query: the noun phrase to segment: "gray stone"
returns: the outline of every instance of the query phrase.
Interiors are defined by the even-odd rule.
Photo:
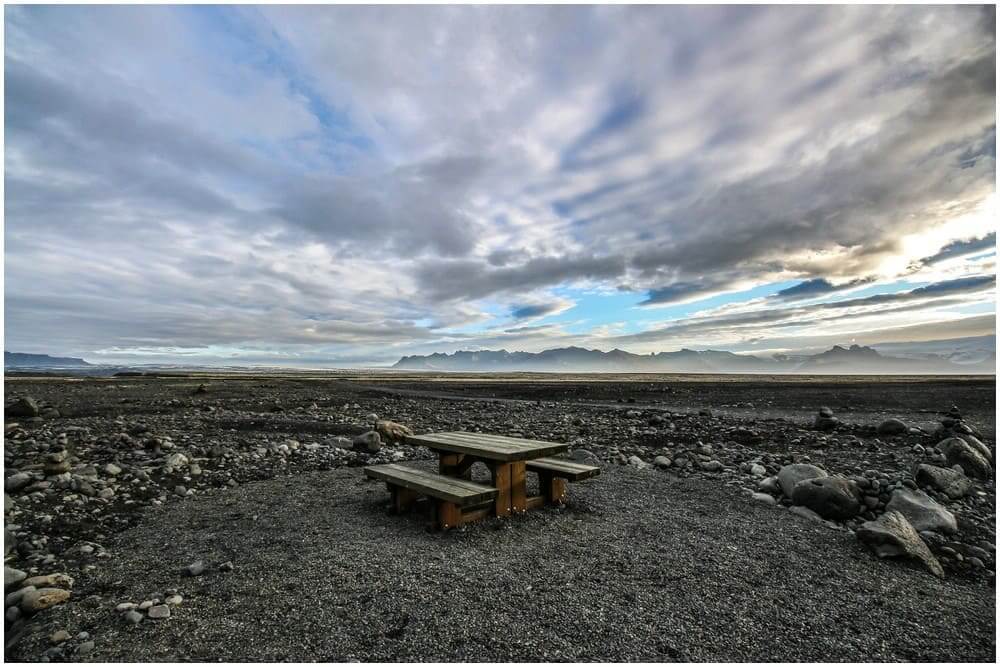
[[[117,465],[113,463],[109,463],[104,466],[104,470],[107,475],[116,476],[122,473],[122,468]]]
[[[183,600],[182,596],[176,594],[169,596],[164,600],[167,605],[175,606],[180,605]]]
[[[27,578],[27,574],[25,572],[5,565],[5,591],[20,583]]]
[[[85,641],[78,646],[76,650],[76,655],[85,656],[91,653],[95,647],[95,641]]]
[[[887,511],[896,511],[903,515],[917,531],[929,531],[953,533],[957,531],[957,523],[954,515],[921,491],[906,489],[898,489],[893,492],[890,502],[886,506]]]
[[[789,512],[796,515],[818,523],[825,523],[824,519],[814,511],[806,507],[795,505],[788,508]]]
[[[812,510],[822,517],[828,519],[846,520],[855,516],[861,511],[861,494],[856,484],[850,480],[838,477],[820,477],[800,481],[794,488],[791,498],[794,504],[806,507]]]
[[[972,481],[963,474],[954,470],[926,464],[920,464],[917,468],[915,479],[919,485],[933,488],[953,499],[958,499],[966,496],[972,491],[973,485]]]
[[[752,464],[749,470],[750,474],[756,477],[761,477],[765,476],[767,472],[766,468],[762,465],[758,464]]]
[[[717,472],[723,469],[723,465],[720,461],[716,460],[711,460],[701,464],[701,470],[708,472]]]
[[[958,436],[957,436],[978,451],[982,455],[984,459],[991,463],[993,462],[993,454],[987,445],[973,435],[969,434],[963,434]]]
[[[893,418],[884,421],[878,426],[877,431],[879,435],[896,435],[906,433],[909,427],[902,421],[898,419]]]
[[[12,624],[16,621],[21,618],[21,612],[20,608],[15,606],[7,607],[5,614],[5,618],[8,623]]]
[[[944,572],[940,564],[906,518],[900,512],[890,511],[873,521],[866,522],[860,526],[856,533],[859,540],[869,546],[881,558],[900,556],[920,560],[931,573],[940,578],[944,578]]]
[[[32,482],[33,478],[29,473],[20,472],[7,477],[5,481],[5,493],[13,493],[23,488]]]
[[[154,619],[165,619],[170,617],[170,609],[168,605],[163,604],[150,607],[147,613],[149,618]]]
[[[67,641],[71,638],[71,634],[65,630],[60,630],[55,632],[50,635],[49,640],[51,644],[56,645],[63,643]]]
[[[668,468],[672,465],[672,461],[668,457],[660,455],[662,456],[656,456],[653,460],[653,465],[659,468]]]
[[[130,611],[135,609],[137,605],[131,602],[125,602],[123,603],[119,603],[116,607],[116,611],[120,613]]]
[[[791,498],[794,488],[799,482],[810,479],[827,477],[827,473],[819,467],[810,464],[798,463],[783,466],[779,471],[777,477],[781,489],[785,496]]]
[[[382,447],[381,437],[377,431],[372,430],[364,433],[354,438],[352,443],[354,450],[370,453],[377,453]]]
[[[5,417],[36,417],[40,415],[40,410],[36,401],[30,397],[24,397],[17,400],[5,408]]]
[[[640,469],[646,468],[649,465],[636,455],[633,455],[628,458],[628,465]]]
[[[4,603],[4,607],[9,607],[19,605],[21,598],[28,592],[37,589],[33,586],[23,586],[6,595]]]
[[[130,624],[135,625],[139,624],[143,620],[144,616],[140,612],[133,610],[129,610],[124,616],[125,621]]]
[[[765,504],[766,505],[775,505],[777,501],[771,494],[757,492],[753,493],[751,497],[753,501]]]
[[[770,494],[776,494],[782,491],[778,480],[778,476],[774,475],[765,478],[758,483],[757,487],[758,491]]]
[[[189,576],[198,576],[202,574],[206,569],[204,565],[203,561],[199,560],[191,564],[186,567],[186,574]]]
[[[961,438],[953,437],[939,442],[937,448],[945,457],[948,466],[960,465],[967,476],[982,479],[992,479],[992,467],[989,461],[974,447]]]

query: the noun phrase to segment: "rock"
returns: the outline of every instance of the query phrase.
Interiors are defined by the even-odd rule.
[[[168,456],[163,465],[163,472],[168,474],[184,467],[189,463],[189,459],[183,454],[178,452]]]
[[[601,461],[597,456],[590,451],[585,449],[576,449],[571,453],[570,458],[575,461],[590,465],[600,465]]]
[[[824,406],[819,409],[818,416],[828,418],[833,417],[834,414],[831,408]]]
[[[879,435],[899,435],[907,432],[908,426],[903,421],[893,418],[884,421],[878,426],[877,431]]]
[[[199,386],[195,389],[193,393],[196,394],[203,394],[208,393],[207,385],[203,384],[199,384]]]
[[[938,443],[937,448],[945,457],[948,466],[960,465],[967,476],[983,479],[992,479],[992,467],[989,461],[975,448],[959,437],[952,437]]]
[[[781,487],[777,476],[773,475],[765,478],[758,483],[757,488],[759,491],[773,495],[781,492]]]
[[[381,437],[377,431],[367,431],[353,439],[352,445],[355,450],[370,453],[377,453],[381,448]]]
[[[69,640],[71,638],[71,634],[65,630],[59,630],[50,635],[49,640],[52,645],[57,645]]]
[[[940,564],[906,518],[900,512],[890,511],[882,515],[876,520],[863,523],[856,532],[858,539],[870,547],[881,558],[901,556],[920,560],[931,573],[940,578],[944,578],[944,572]]]
[[[81,656],[85,656],[91,653],[95,647],[95,641],[85,641],[78,646],[76,650],[76,655]]]
[[[75,580],[67,574],[61,573],[54,573],[47,575],[42,575],[34,576],[24,580],[21,585],[26,587],[31,586],[38,588],[61,588],[72,589]]]
[[[182,596],[174,594],[176,595],[171,595],[167,597],[164,601],[167,605],[174,606],[180,605],[183,600]]]
[[[992,464],[993,460],[993,454],[987,445],[973,435],[969,434],[961,434],[963,435],[957,436],[975,449],[982,455],[984,459]]]
[[[766,468],[762,465],[758,464],[752,464],[749,470],[750,474],[755,477],[761,477],[765,476],[767,472]]]
[[[762,503],[768,505],[775,505],[777,501],[772,495],[766,493],[754,492],[751,497],[753,501]]]
[[[71,594],[69,591],[56,588],[43,588],[30,591],[23,596],[20,603],[20,607],[22,611],[28,614],[43,610],[66,601],[70,598]]]
[[[827,477],[827,473],[819,467],[810,464],[800,463],[794,463],[782,467],[779,471],[777,477],[778,483],[784,495],[790,498],[795,487],[799,482],[810,479]]]
[[[795,505],[788,508],[789,512],[796,515],[818,523],[825,523],[824,519],[814,511],[806,507],[798,505]]]
[[[375,431],[388,443],[398,443],[403,441],[406,436],[412,436],[413,432],[409,427],[390,420],[377,420],[375,426]]]
[[[130,602],[124,602],[117,605],[115,609],[117,612],[121,613],[133,610],[138,606],[134,603]]]
[[[30,397],[23,397],[6,406],[5,411],[5,417],[36,417],[40,415],[40,410],[36,401]]]
[[[62,460],[57,462],[47,461],[45,462],[43,470],[46,476],[53,476],[62,474],[71,471],[71,466],[69,460]]]
[[[199,560],[191,564],[186,567],[185,571],[187,575],[192,577],[201,575],[206,569],[204,565],[203,561]]]
[[[233,563],[230,560],[219,565],[219,572],[229,572],[233,571],[234,567]]]
[[[7,477],[5,481],[5,493],[13,493],[23,488],[32,482],[33,478],[29,473],[20,472]]]
[[[641,469],[645,468],[649,465],[636,455],[633,455],[628,458],[628,465],[636,468],[637,469]]]
[[[165,619],[170,617],[170,610],[169,606],[165,604],[156,605],[149,608],[147,614],[150,619]]]
[[[5,565],[5,592],[21,582],[28,576],[25,572]]]
[[[656,456],[653,460],[653,465],[657,467],[662,469],[669,468],[672,464],[671,460],[665,456]]]
[[[822,407],[816,417],[814,423],[814,428],[818,430],[832,430],[841,422],[833,416],[833,411],[828,407]]]
[[[111,476],[116,476],[122,473],[122,468],[117,465],[113,463],[108,463],[104,468],[105,473]]]
[[[19,605],[20,601],[24,594],[32,590],[35,590],[35,587],[31,586],[22,587],[10,593],[5,596],[4,606],[9,607]]]
[[[711,460],[701,464],[701,470],[708,472],[717,472],[723,469],[723,465],[720,461],[716,460]]]
[[[966,496],[972,491],[973,485],[972,481],[963,474],[954,470],[926,464],[920,464],[917,468],[915,479],[919,485],[933,488],[943,493],[952,499],[959,499]]]
[[[954,515],[921,491],[905,489],[896,489],[886,507],[886,511],[896,511],[903,515],[916,531],[957,532],[957,523]]]
[[[139,624],[143,620],[144,616],[140,612],[133,610],[129,610],[124,616],[125,621],[130,624],[135,625]]]
[[[791,497],[794,504],[806,507],[814,511],[823,518],[830,519],[844,520],[856,516],[861,510],[861,494],[856,484],[850,480],[838,477],[820,477],[801,481],[795,486]]]

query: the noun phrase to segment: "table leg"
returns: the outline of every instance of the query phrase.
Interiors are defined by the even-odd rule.
[[[511,468],[511,507],[513,512],[518,513],[524,513],[527,509],[526,467],[525,461],[517,461],[510,464]]]
[[[498,491],[495,503],[495,512],[497,516],[508,516],[511,512],[511,477],[512,467],[510,463],[492,462],[490,465],[492,484]]]
[[[471,479],[471,461],[465,461],[465,456],[461,454],[440,452],[439,457],[439,473],[451,477],[465,479]]]

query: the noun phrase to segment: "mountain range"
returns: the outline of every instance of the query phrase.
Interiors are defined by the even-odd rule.
[[[44,354],[36,354],[11,352],[4,350],[4,368],[52,368],[85,367],[92,365],[80,358],[64,357],[56,357]]]
[[[606,352],[575,347],[551,349],[539,353],[498,351],[458,351],[452,354],[436,353],[428,355],[403,356],[392,368],[402,370],[500,372],[523,371],[550,372],[646,372],[669,373],[792,373],[815,374],[995,374],[995,352],[987,358],[970,363],[960,363],[944,357],[928,356],[913,358],[886,356],[870,347],[852,345],[848,347],[836,346],[824,352],[812,355],[777,355],[766,357],[712,350],[699,351],[688,349],[639,355],[616,349]]]

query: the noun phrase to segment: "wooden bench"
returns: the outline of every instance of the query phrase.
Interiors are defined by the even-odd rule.
[[[537,473],[539,478],[539,484],[542,495],[537,499],[529,499],[529,506],[537,504],[561,504],[566,496],[566,481],[574,482],[600,475],[600,468],[565,459],[551,458],[538,458],[527,461],[527,470]]]
[[[421,495],[436,499],[435,521],[441,530],[463,525],[463,523],[484,517],[492,510],[491,506],[480,507],[493,501],[499,492],[496,488],[432,472],[395,464],[367,466],[364,470],[368,477],[384,481],[392,496],[393,509],[397,512],[405,512]]]

